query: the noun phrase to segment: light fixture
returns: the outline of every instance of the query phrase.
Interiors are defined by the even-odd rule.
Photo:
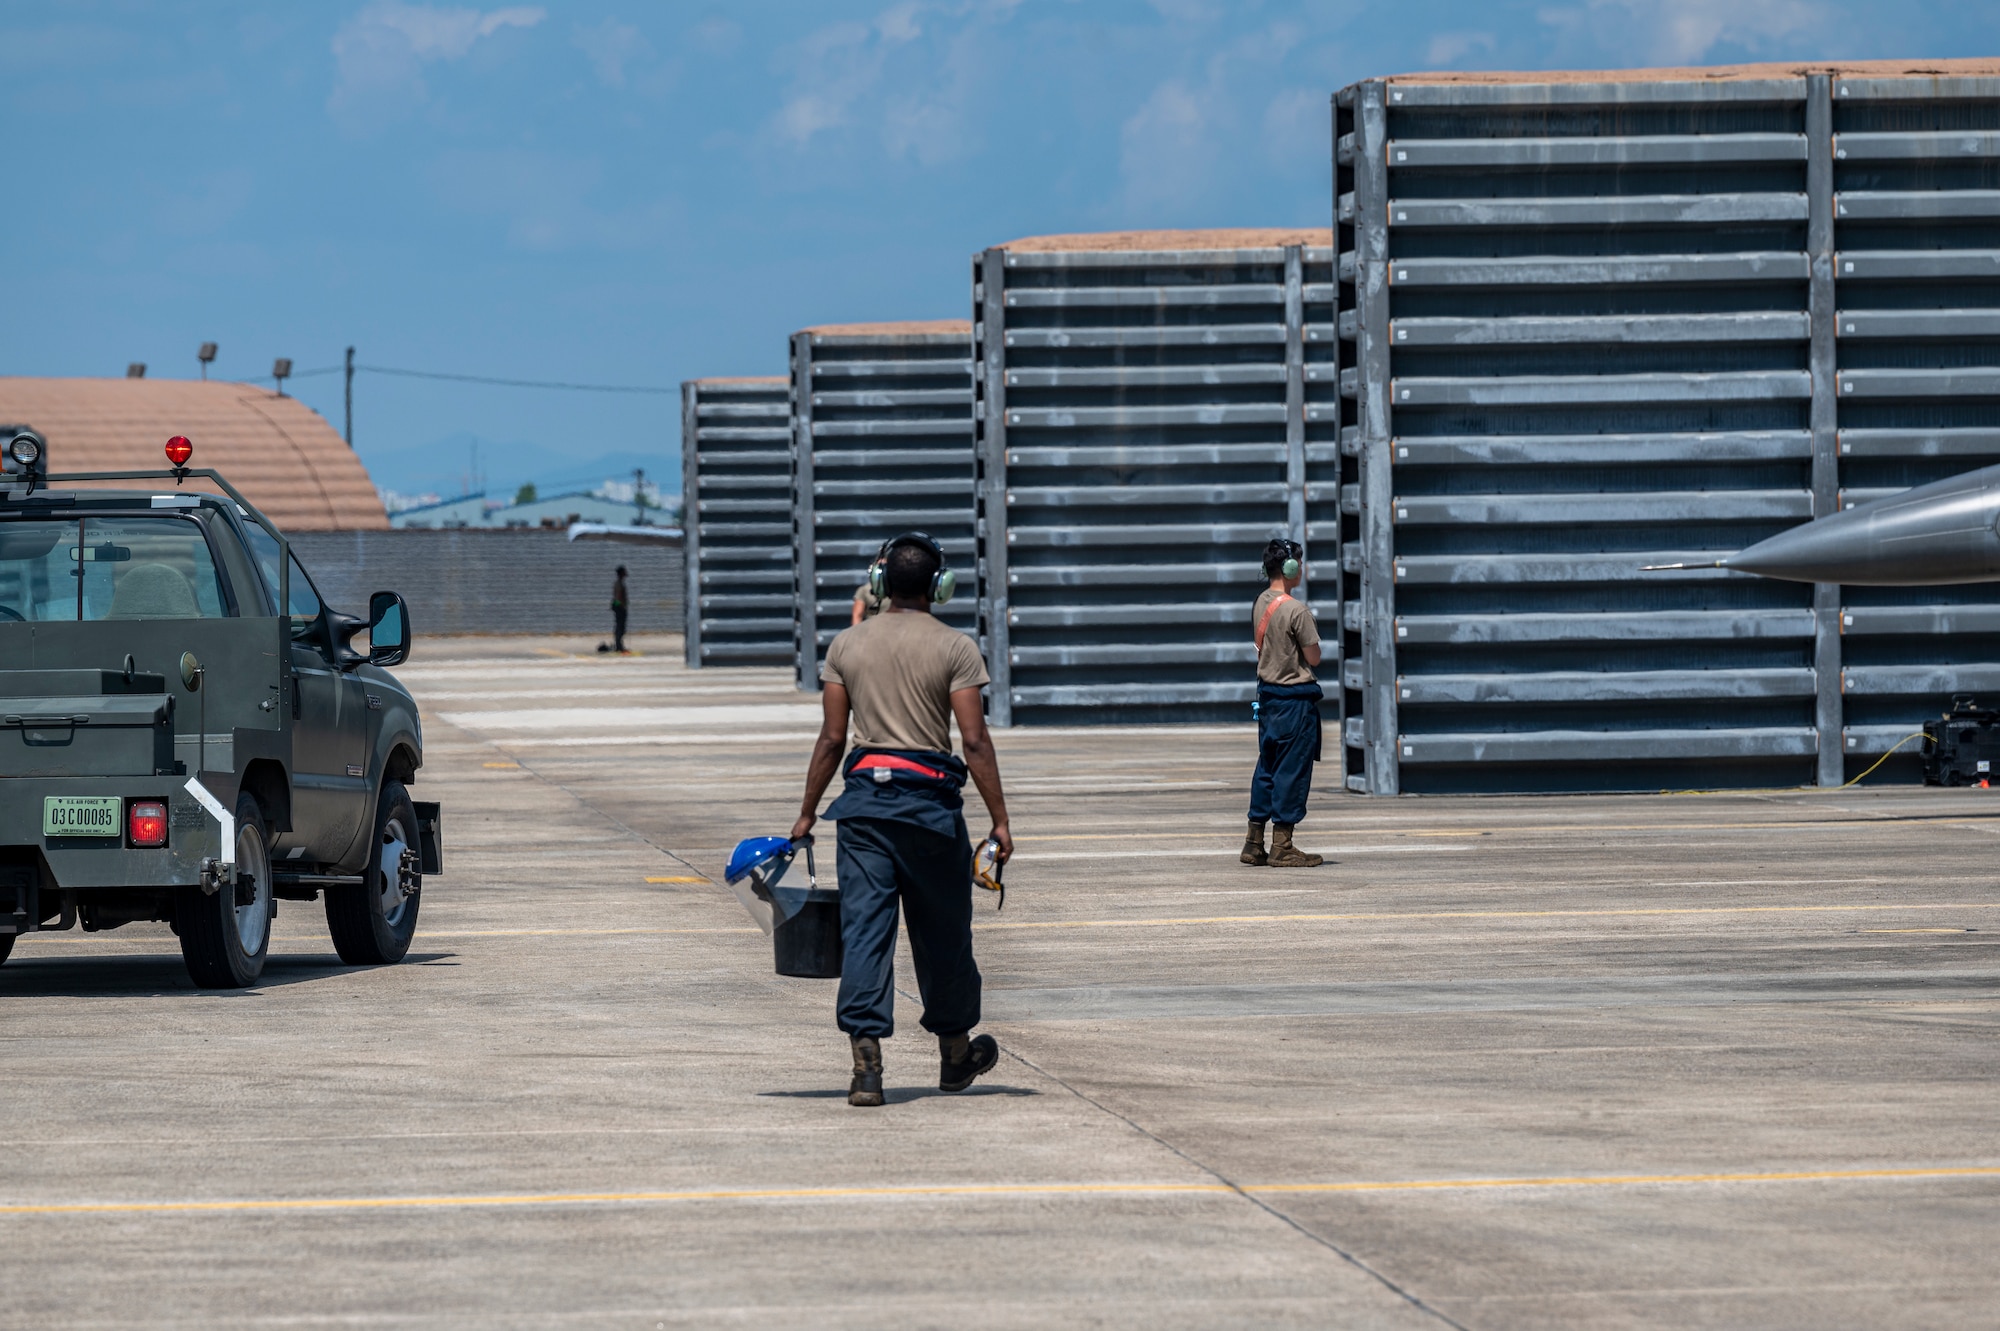
[[[125,373],[128,379],[144,379],[146,372],[146,362],[130,362]]]
[[[283,397],[283,381],[292,375],[293,360],[287,358],[276,358],[273,365],[273,377],[276,382],[278,395]]]
[[[216,358],[218,351],[218,344],[214,342],[205,342],[200,345],[197,355],[201,366],[201,377],[205,382],[207,375],[207,368]]]
[[[188,437],[176,435],[168,440],[163,451],[175,468],[185,468],[194,450]]]
[[[40,460],[42,453],[42,444],[37,436],[27,433],[16,434],[9,446],[9,451],[14,460],[24,468],[32,468]]]

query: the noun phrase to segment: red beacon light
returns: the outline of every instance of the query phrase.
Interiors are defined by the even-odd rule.
[[[165,455],[175,468],[184,468],[192,457],[193,447],[188,437],[178,435],[169,439],[164,447]]]

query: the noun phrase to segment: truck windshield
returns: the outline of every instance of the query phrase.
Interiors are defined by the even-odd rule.
[[[214,618],[226,615],[217,569],[201,527],[191,519],[165,516],[36,518],[0,523],[0,622],[39,622]]]

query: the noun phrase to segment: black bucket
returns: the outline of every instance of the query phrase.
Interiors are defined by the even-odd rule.
[[[840,896],[838,890],[776,887],[772,892],[777,920],[773,932],[776,972],[780,975],[804,978],[839,978],[842,973],[843,951],[840,912]]]

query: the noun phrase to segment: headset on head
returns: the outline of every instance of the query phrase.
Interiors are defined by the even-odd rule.
[[[1281,545],[1288,555],[1281,568],[1281,576],[1288,581],[1300,577],[1303,548],[1298,542],[1285,538],[1278,538],[1274,543]]]
[[[934,556],[939,564],[930,584],[930,600],[937,605],[951,601],[956,585],[956,575],[948,566],[942,546],[933,538],[922,531],[908,531],[892,538],[882,544],[869,572],[869,586],[876,597],[886,597],[886,559],[895,548],[907,545],[921,548]]]

